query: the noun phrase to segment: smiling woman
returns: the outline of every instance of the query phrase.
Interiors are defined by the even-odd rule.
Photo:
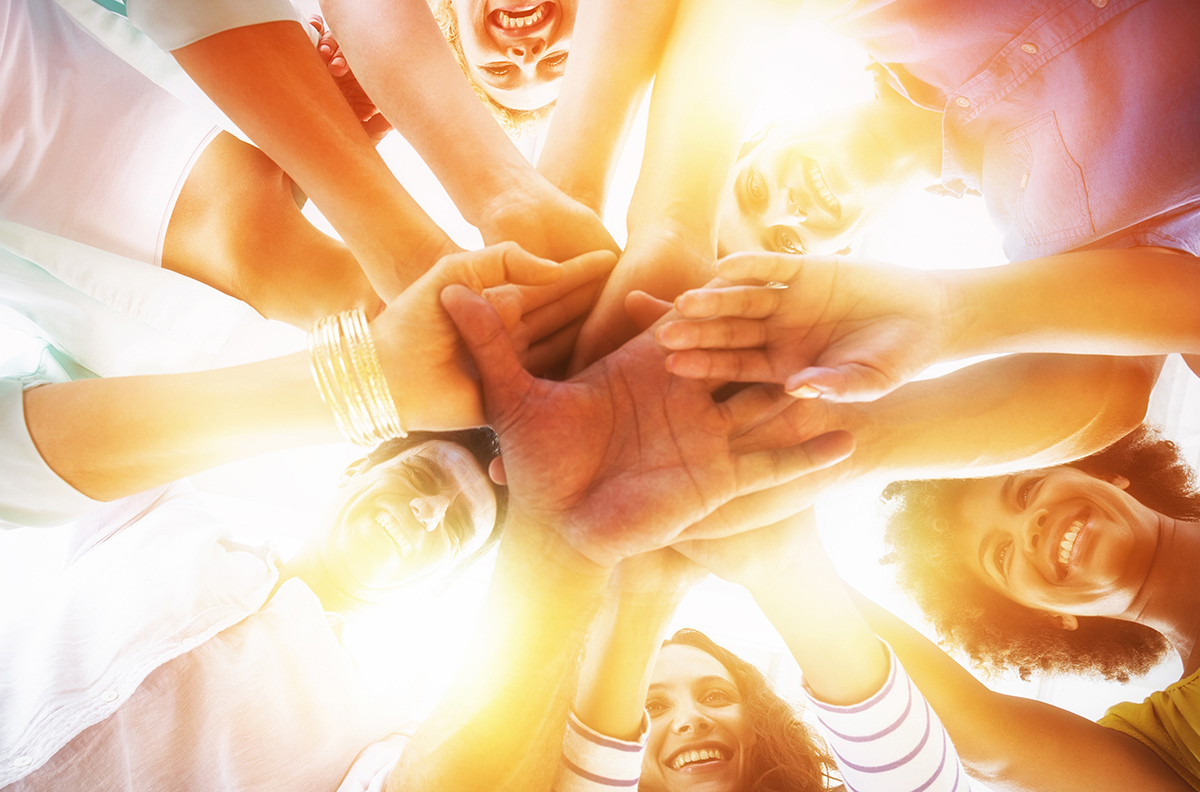
[[[698,631],[687,629],[676,632],[664,645],[655,665],[646,701],[651,728],[638,789],[645,791],[705,789],[712,792],[759,789],[823,789],[835,765],[824,745],[793,708],[776,694],[762,672]]]
[[[363,603],[377,602],[412,581],[468,564],[498,541],[506,515],[507,489],[490,481],[486,467],[500,453],[495,434],[486,427],[445,433],[420,432],[386,442],[346,469],[329,521],[285,566],[280,578],[303,577],[327,608],[341,610]]]

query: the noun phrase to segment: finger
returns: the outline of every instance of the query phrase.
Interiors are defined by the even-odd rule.
[[[585,317],[592,305],[597,290],[593,284],[585,284],[563,295],[560,299],[524,314],[519,321],[524,325],[523,330],[531,345],[557,332],[568,325]]]
[[[730,255],[718,261],[715,268],[716,275],[728,281],[756,281],[789,283],[799,275],[806,262],[822,258],[790,254],[759,252],[744,252]]]
[[[563,365],[568,361],[583,323],[582,317],[548,337],[530,346],[523,357],[526,369],[536,376],[545,377],[552,373],[563,373]]]
[[[765,346],[768,340],[766,324],[761,321],[739,318],[719,318],[697,321],[669,321],[656,331],[656,339],[664,347],[671,350],[711,349],[745,349]]]
[[[760,385],[743,388],[720,404],[725,411],[731,428],[730,436],[736,437],[767,421],[776,417],[795,402],[776,385]]]
[[[787,392],[797,398],[822,398],[834,402],[861,402],[872,401],[889,393],[903,383],[870,365],[855,363],[849,363],[838,367],[813,367],[807,368],[787,378],[784,383]]]
[[[781,378],[775,375],[767,353],[757,349],[743,350],[689,350],[671,353],[666,359],[667,369],[677,376],[694,379],[746,382],[780,382]]]
[[[542,284],[552,283],[560,278],[563,272],[562,265],[529,253],[513,242],[504,242],[475,251],[458,253],[445,257],[440,264],[440,278],[444,286],[457,283],[467,286],[477,293],[484,289],[505,283]]]
[[[348,63],[340,48],[338,48],[331,56],[329,62],[329,68],[330,74],[336,78],[340,78],[346,76],[350,71]]]
[[[625,310],[630,319],[642,330],[649,328],[673,308],[669,301],[659,299],[643,291],[634,290],[625,297]]]
[[[690,319],[703,319],[719,317],[741,317],[747,319],[763,319],[778,313],[787,290],[760,286],[731,286],[717,288],[706,288],[691,290],[679,296],[675,302],[675,308],[684,317]]]
[[[457,328],[476,365],[483,387],[486,410],[490,422],[500,428],[513,412],[519,409],[533,382],[532,376],[521,367],[511,340],[500,317],[485,298],[460,285],[450,285],[441,292],[441,302]]]
[[[740,485],[738,494],[743,494],[780,485],[799,477],[831,466],[847,458],[854,451],[854,441],[849,432],[839,430],[825,433],[799,444],[786,447],[748,453],[737,457],[737,474]]]
[[[614,256],[607,251],[595,251],[575,258],[563,263],[563,275],[559,280],[548,286],[525,287],[521,290],[524,300],[524,311],[528,312],[553,302],[570,291],[586,284],[593,288],[593,300],[603,287],[605,278],[611,270],[615,260]]]
[[[746,531],[770,526],[812,505],[816,498],[840,481],[842,469],[835,465],[821,469],[782,484],[735,498],[720,506],[704,518],[685,529],[679,536],[679,541],[718,539]]]

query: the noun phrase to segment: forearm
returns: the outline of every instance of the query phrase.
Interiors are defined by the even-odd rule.
[[[1200,264],[1194,256],[1155,248],[1131,248],[1119,250],[1083,251],[985,269],[946,272],[939,275],[957,296],[952,348],[947,351],[946,360],[1003,352],[1065,352],[1085,354],[1135,355],[1200,352],[1200,316],[1195,307],[1200,301]]]
[[[398,132],[409,141],[427,163],[467,221],[478,226],[489,201],[518,181],[540,178],[480,102],[461,71],[425,0],[396,0],[392,2],[355,2],[351,0],[323,0],[322,9],[360,83]]]
[[[630,127],[639,108],[640,101],[661,59],[680,0],[615,0],[611,2],[584,3],[579,7],[568,70],[564,77],[545,145],[538,160],[538,170],[560,189],[600,214],[603,210],[609,184]]]
[[[380,293],[389,298],[422,273],[450,241],[406,193],[381,159],[333,81],[301,26],[294,22],[273,22],[227,30],[173,51],[173,55],[194,80],[258,146],[301,186],[347,243]]]
[[[829,704],[848,705],[864,701],[880,689],[888,675],[888,658],[880,642],[859,613],[818,540],[813,536],[804,558],[797,558],[787,573],[751,586],[751,591],[758,605],[784,640],[804,674],[806,685],[816,698]]]
[[[74,488],[97,500],[113,500],[230,461],[273,450],[340,439],[329,410],[321,403],[305,355],[299,354],[264,362],[197,373],[83,380],[35,387],[24,394],[26,425],[35,446],[49,467]]]
[[[627,217],[631,236],[636,229],[670,220],[707,241],[711,254],[715,256],[715,216],[718,196],[739,149],[757,94],[751,69],[735,68],[729,53],[739,53],[749,35],[762,33],[753,26],[781,13],[764,2],[732,4],[711,0],[686,0],[682,2],[653,89],[643,165]]]
[[[655,658],[661,643],[665,639],[671,617],[683,596],[679,595],[618,595],[610,597],[593,628],[584,659],[574,710],[580,722],[599,733],[625,741],[637,740],[644,716],[646,695]]]
[[[452,792],[550,789],[558,766],[564,728],[578,676],[578,659],[583,640],[601,599],[609,572],[582,563],[551,533],[522,524],[519,513],[509,516],[510,529],[503,538],[485,612],[479,622],[485,626],[456,678],[455,687],[414,736],[389,780],[389,791],[422,792],[441,790]]]
[[[949,656],[906,623],[854,591],[856,605],[875,633],[887,641],[948,731],[963,762],[972,774],[999,790],[1029,790],[1049,792],[1063,790],[1185,790],[1189,787],[1146,748],[1132,739],[1043,702],[999,694],[986,687]]]
[[[914,382],[873,403],[850,409],[858,449],[848,462],[857,475],[876,475],[888,478],[931,478],[968,475],[979,476],[1062,463],[1093,453],[1127,434],[1143,420],[1149,395],[1161,365],[1161,359],[1099,357],[1075,355],[1017,355],[985,361],[936,379]]]

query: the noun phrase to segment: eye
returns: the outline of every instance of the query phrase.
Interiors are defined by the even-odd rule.
[[[996,567],[1005,578],[1008,574],[1008,572],[1006,564],[1009,558],[1011,551],[1011,542],[1003,542],[998,544],[995,550],[993,559]]]
[[[554,53],[542,59],[541,64],[546,67],[554,69],[561,67],[565,64],[568,58],[568,53],[566,51]]]
[[[734,703],[734,699],[728,692],[718,688],[707,691],[701,698],[701,702],[713,706],[723,706]]]
[[[1040,480],[1040,478],[1030,477],[1023,482],[1017,490],[1016,497],[1019,507],[1023,509],[1027,507],[1029,502],[1030,497],[1034,488]]]
[[[645,704],[645,708],[651,717],[655,717],[669,709],[669,705],[663,698],[648,698]]]
[[[768,196],[768,190],[765,181],[757,169],[751,168],[748,171],[746,186],[747,195],[755,205],[761,205],[766,203]]]
[[[408,478],[415,489],[422,495],[436,495],[440,490],[438,478],[426,467],[418,462],[414,462],[407,466]]]
[[[802,254],[806,252],[798,236],[794,230],[786,226],[779,226],[775,228],[774,238],[774,247],[779,252],[794,254]]]
[[[517,68],[515,64],[507,63],[497,63],[493,64],[484,64],[479,66],[480,70],[495,77],[504,77],[514,72]]]

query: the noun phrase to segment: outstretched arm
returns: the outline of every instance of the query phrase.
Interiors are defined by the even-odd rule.
[[[616,246],[594,212],[560,193],[525,160],[474,93],[458,65],[425,0],[398,0],[386,2],[356,2],[352,0],[324,0],[322,7],[348,61],[365,90],[394,127],[413,145],[440,181],[466,220],[479,228],[486,242],[515,241],[532,252],[560,260],[598,249],[616,250]]]
[[[888,642],[947,728],[967,769],[975,776],[997,790],[1020,790],[1024,792],[1104,792],[1130,789],[1179,792],[1192,788],[1150,751],[1134,739],[1046,703],[992,692],[940,649],[908,625],[855,592],[855,603],[874,631]]]
[[[795,395],[842,401],[863,401],[877,398],[915,377],[932,364],[994,353],[1027,352],[1134,355],[1200,352],[1200,325],[1193,307],[1200,296],[1200,269],[1194,256],[1156,248],[1133,248],[1118,250],[1083,251],[985,269],[925,271],[831,257],[802,257],[769,253],[732,255],[718,263],[719,282],[680,296],[676,306],[685,319],[662,327],[659,340],[674,353],[668,365],[681,376],[779,382]]]
[[[313,199],[353,252],[377,292],[389,301],[442,256],[457,249],[403,189],[382,160],[325,67],[299,22],[277,21],[227,29],[171,51],[181,66],[230,118]]]
[[[34,446],[50,469],[75,489],[96,500],[111,500],[245,456],[306,444],[338,440],[332,413],[322,404],[305,353],[232,368],[192,373],[82,380],[41,386],[24,392],[24,422]],[[507,282],[529,284],[518,291],[509,286],[487,294],[496,303],[525,360],[546,360],[543,345],[555,346],[557,332],[587,309],[588,299],[578,300],[577,292],[606,274],[612,254],[598,253],[561,265],[531,256],[510,243],[446,258],[370,323],[370,332],[402,425],[409,429],[452,429],[482,424],[482,398],[455,328],[438,301],[441,290],[450,283],[466,284],[477,292]]]

